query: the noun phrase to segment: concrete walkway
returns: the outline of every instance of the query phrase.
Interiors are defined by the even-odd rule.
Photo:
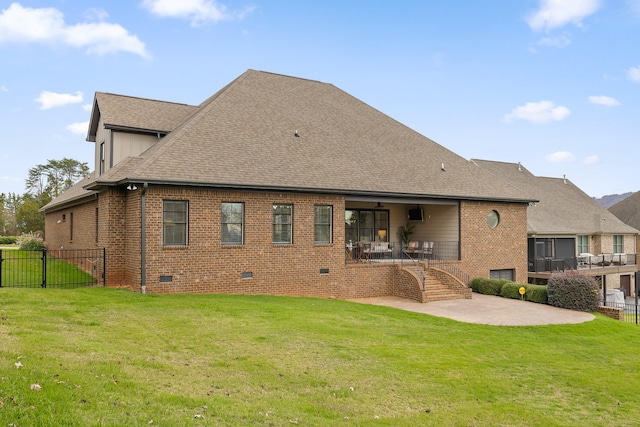
[[[576,324],[593,320],[596,317],[589,313],[563,309],[548,305],[474,293],[472,299],[438,301],[423,304],[413,300],[393,296],[357,299],[350,301],[362,303],[385,306],[432,315],[439,317],[444,317],[463,322],[480,324],[510,326],[546,325],[555,324]]]

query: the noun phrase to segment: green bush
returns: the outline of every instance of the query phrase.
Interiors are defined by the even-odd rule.
[[[471,288],[473,292],[479,292],[479,288],[481,283],[487,279],[481,278],[474,278],[471,283]]]
[[[576,272],[564,272],[552,275],[547,284],[548,303],[553,306],[575,310],[584,311],[592,311],[596,309],[598,304],[598,286],[594,278],[580,274]]]
[[[17,237],[15,236],[0,236],[0,245],[11,245],[16,243]]]
[[[505,298],[517,299],[521,299],[522,297],[519,292],[520,289],[523,285],[511,282],[503,284],[501,291],[501,296]]]
[[[41,237],[34,233],[27,233],[18,237],[16,242],[18,245],[20,250],[39,250],[46,249],[46,245]]]
[[[523,286],[526,288],[525,299],[527,301],[534,302],[538,303],[547,304],[547,285],[542,285],[528,284]]]
[[[471,283],[473,291],[483,294],[487,295],[491,295],[500,296],[502,287],[506,283],[512,283],[506,280],[490,279],[480,278],[476,278]]]

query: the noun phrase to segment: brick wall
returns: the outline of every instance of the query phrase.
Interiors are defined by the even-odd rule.
[[[145,195],[146,217],[146,291],[152,293],[223,293],[313,296],[344,299],[394,295],[404,289],[411,293],[415,278],[405,283],[392,264],[378,263],[345,265],[344,228],[344,198],[335,196],[222,191],[150,186]],[[55,229],[60,215],[74,213],[74,245],[107,248],[107,286],[124,287],[137,291],[141,291],[141,221],[142,187],[135,191],[112,189],[100,193],[98,198],[89,203],[47,215],[47,231],[55,245],[65,245],[64,228]],[[522,204],[461,202],[461,268],[473,276],[488,277],[491,269],[515,269],[517,282],[526,282],[527,250],[526,227],[526,206]],[[189,200],[188,246],[162,246],[162,212],[163,200]],[[221,245],[221,202],[244,202],[244,244],[236,246]],[[293,244],[272,244],[272,207],[275,202],[293,204]],[[317,203],[333,206],[332,244],[314,244],[314,207]],[[487,225],[487,216],[492,209],[500,213],[500,225],[493,230]],[[96,207],[98,211],[97,244],[96,239]],[[252,273],[252,278],[242,278],[243,273]]]
[[[176,292],[204,293],[215,292],[251,294],[276,294],[316,296],[343,298],[350,293],[344,289],[344,221],[343,217],[344,201],[337,197],[240,192],[215,191],[203,189],[179,189],[150,187],[146,196],[147,247],[146,258],[147,263],[146,286],[147,292],[171,293]],[[162,246],[162,200],[189,200],[188,246]],[[221,244],[221,204],[223,202],[244,202],[245,212],[244,244],[237,246],[226,246]],[[289,203],[293,205],[293,244],[272,244],[272,207],[274,203]],[[314,204],[327,204],[333,206],[333,244],[314,244]],[[161,282],[159,276],[170,277],[171,281]],[[252,278],[242,278],[242,273],[252,273]],[[328,274],[321,274],[320,269],[329,269]]]
[[[615,319],[615,320],[624,321],[624,310],[621,308],[611,307],[599,306],[598,308],[597,306],[597,311],[607,316],[608,317]]]
[[[398,268],[395,273],[395,279],[393,295],[401,297],[415,300],[420,302],[424,302],[424,296],[421,287],[422,280],[412,272]]]
[[[46,243],[49,249],[88,249],[100,247],[96,240],[96,210],[98,207],[98,201],[92,198],[88,203],[57,211],[50,213],[45,216]]]
[[[526,204],[478,202],[462,201],[460,207],[461,224],[460,228],[461,240],[461,268],[473,277],[489,277],[490,270],[515,269],[515,278],[516,283],[527,283],[527,241]],[[500,221],[497,227],[491,228],[487,221],[489,213],[493,210],[499,213]]]

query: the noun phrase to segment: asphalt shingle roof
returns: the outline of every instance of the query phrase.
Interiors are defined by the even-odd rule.
[[[97,92],[88,137],[95,136],[100,116],[107,125],[119,129],[164,130],[171,132],[138,157],[125,159],[84,187],[93,190],[129,182],[141,182],[282,191],[300,191],[339,194],[527,202],[533,200],[526,192],[494,176],[476,165],[330,84],[260,71],[250,69],[197,107]],[[47,208],[58,205],[57,198]]]
[[[609,211],[626,224],[635,228],[640,229],[640,192],[636,192],[630,196],[614,205],[609,208]]]
[[[528,196],[513,186],[497,180],[465,159],[380,112],[330,84],[264,72],[249,70],[205,102],[181,125],[140,157],[144,159],[133,167],[98,179],[98,184],[129,180],[233,186],[253,188],[288,189],[353,193],[398,194],[436,197],[525,201]]]
[[[538,201],[527,208],[527,226],[529,234],[553,235],[566,234],[572,235],[583,234],[635,234],[639,231],[625,224],[567,179],[542,177],[535,176],[523,166],[517,163],[508,163],[474,159],[473,161],[481,168],[521,189]]]
[[[187,117],[199,108],[196,106],[114,94],[101,92],[96,92],[93,111],[90,122],[87,140],[95,142],[95,138],[98,125],[98,118],[102,117],[105,127],[110,128],[114,127],[135,130],[168,133],[184,122]]]

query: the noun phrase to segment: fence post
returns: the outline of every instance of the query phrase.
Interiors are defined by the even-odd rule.
[[[640,277],[638,277],[638,273],[640,273],[640,271],[636,271],[635,278],[635,282],[636,282],[633,290],[635,295],[634,297],[636,301],[636,326],[638,323],[638,286],[640,283]]]
[[[47,251],[46,249],[42,249],[42,283],[41,287],[46,288],[46,265]]]
[[[106,269],[107,265],[106,258],[106,247],[103,247],[103,273],[102,271],[103,286],[106,286]]]
[[[2,249],[0,249],[0,289],[2,286],[2,265],[4,260],[3,257],[2,253]]]

